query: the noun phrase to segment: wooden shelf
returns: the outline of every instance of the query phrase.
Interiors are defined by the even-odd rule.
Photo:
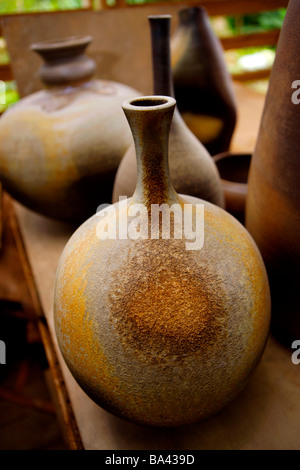
[[[242,0],[244,1],[236,0],[203,0],[199,4],[199,1],[187,0],[189,1],[184,2],[184,6],[198,6],[200,4],[207,10],[210,15],[238,15],[246,13],[254,13],[263,11],[274,10],[287,6],[289,0]],[[126,0],[116,0],[114,7],[108,7],[103,1],[103,8],[109,9],[134,8],[138,6],[126,3]],[[155,4],[158,6],[165,6],[170,4],[170,2],[164,1],[159,1]],[[149,6],[149,4],[140,4],[137,8],[143,8]]]
[[[0,64],[0,80],[4,81],[8,81],[13,80],[13,75],[11,69],[10,64]]]

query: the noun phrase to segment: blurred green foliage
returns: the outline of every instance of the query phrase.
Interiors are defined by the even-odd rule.
[[[238,16],[228,16],[227,18],[228,24],[233,34],[247,34],[257,32],[261,32],[282,27],[283,22],[286,12],[286,8],[282,8],[274,11],[268,11],[259,13],[255,13]]]
[[[22,12],[50,11],[61,10],[75,9],[80,8],[84,5],[82,0],[0,0],[0,14],[4,14]]]
[[[9,63],[9,57],[7,51],[3,48],[0,47],[0,65],[7,64]],[[1,37],[0,39],[1,41]]]
[[[19,100],[19,95],[17,89],[16,82],[14,81],[10,81],[12,82],[6,82],[5,85],[5,104],[0,104],[0,112],[2,112],[9,107],[14,104]]]
[[[146,3],[157,3],[162,0],[127,0],[126,3],[130,5],[136,5]],[[171,0],[171,3],[174,3],[174,0]]]
[[[238,34],[245,34],[253,32],[262,31],[281,27],[285,15],[286,9],[284,8],[278,9],[280,10],[249,14],[241,16],[231,16],[227,17],[228,24],[232,32]],[[22,12],[51,11],[59,10],[78,9],[84,7],[84,0],[0,0],[0,14]],[[161,0],[127,0],[126,4],[137,5],[147,3],[156,3]],[[115,6],[115,0],[105,0],[108,6]],[[175,2],[178,0],[170,0],[170,3]]]

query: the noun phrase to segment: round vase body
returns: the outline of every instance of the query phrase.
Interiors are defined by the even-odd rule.
[[[168,174],[168,132],[175,104],[173,98],[152,96],[126,102],[123,106],[133,132],[137,152],[138,180],[136,190],[132,198],[110,206],[106,214],[107,237],[101,237],[103,211],[87,220],[73,235],[66,246],[61,258],[57,273],[55,295],[55,322],[57,337],[62,353],[71,372],[86,393],[98,404],[117,416],[133,422],[149,426],[175,426],[193,422],[216,413],[235,397],[244,386],[262,354],[268,333],[270,312],[268,281],[262,260],[255,243],[240,223],[225,211],[205,201],[175,192]],[[162,227],[157,238],[152,237],[153,216],[152,205],[175,207],[191,217],[191,228],[198,234],[197,225],[201,217],[197,207],[204,204],[204,242],[195,248],[187,244],[191,239],[176,218],[170,220],[170,232],[167,225]],[[128,233],[127,237],[114,236],[114,221]],[[139,230],[135,232],[136,224],[132,212],[133,207],[139,207]]]
[[[41,68],[41,75],[49,87],[22,99],[2,116],[0,124],[0,177],[4,187],[13,197],[30,208],[47,216],[67,220],[84,220],[95,212],[99,204],[111,202],[113,184],[116,171],[121,159],[131,142],[130,130],[121,108],[121,104],[124,100],[140,95],[137,91],[125,85],[110,81],[103,81],[90,78],[92,71],[90,59],[82,59],[79,66],[74,57],[69,58],[70,52],[76,53],[79,46],[74,39],[70,45],[68,41],[61,43],[47,43],[34,47],[45,55],[44,48],[49,55],[49,50],[55,55],[56,61]],[[66,54],[57,66],[57,53]],[[74,60],[77,68],[74,70]]]

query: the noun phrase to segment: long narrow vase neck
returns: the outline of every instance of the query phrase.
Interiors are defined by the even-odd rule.
[[[153,78],[154,92],[155,95],[161,95],[174,97],[174,92],[171,65],[170,42],[170,33],[171,15],[154,15],[148,17],[151,33],[152,55]]]
[[[168,142],[170,126],[176,102],[173,98],[164,96],[147,96],[131,100],[123,103],[123,109],[131,128],[135,145],[137,161],[137,184],[133,199],[135,203],[140,203],[150,208],[151,204],[172,204],[179,201],[178,196],[174,189],[169,176],[168,155]]]

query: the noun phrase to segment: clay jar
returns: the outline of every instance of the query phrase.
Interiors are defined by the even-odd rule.
[[[91,41],[91,37],[73,37],[34,44],[31,49],[43,56],[44,62],[39,72],[46,89],[22,99],[1,117],[0,126],[0,178],[5,189],[15,198],[28,207],[45,215],[66,220],[84,220],[95,212],[99,204],[111,202],[113,183],[117,168],[126,150],[131,142],[130,130],[121,109],[121,103],[126,99],[139,95],[136,90],[116,82],[99,80],[92,78],[95,68],[95,62],[84,54],[85,50]]]
[[[300,161],[299,157],[300,139],[299,127],[300,123],[299,87],[300,69],[300,58],[299,54],[300,38],[299,24],[300,16],[300,6],[298,1],[290,0],[276,50],[276,56],[272,71],[257,142],[250,169],[246,213],[246,226],[258,244],[266,264],[270,282],[272,301],[272,328],[277,337],[291,347],[292,341],[300,338],[300,190]]]
[[[171,40],[172,64],[175,96],[180,113],[188,126],[191,130],[205,146],[211,155],[223,152],[229,149],[232,136],[236,125],[237,109],[232,81],[226,65],[222,46],[211,27],[207,13],[202,7],[183,8],[179,13],[179,25]]]
[[[124,102],[123,108],[132,129],[136,148],[138,173],[136,190],[133,197],[115,204],[88,219],[73,235],[64,249],[57,272],[55,295],[55,325],[58,342],[70,371],[86,393],[102,407],[124,419],[149,426],[174,426],[194,422],[217,412],[235,397],[245,384],[261,356],[268,333],[270,310],[269,288],[265,270],[259,251],[249,234],[236,219],[215,205],[193,197],[177,194],[172,186],[168,169],[168,133],[176,101],[171,97],[151,96]],[[159,212],[154,213],[156,205],[165,210],[170,222],[157,225],[160,218]],[[196,245],[188,245],[192,240],[187,229],[192,230],[200,237]],[[204,220],[201,209],[204,204]]]
[[[240,153],[225,152],[215,155],[213,158],[220,174],[221,180],[221,184],[225,200],[225,209],[242,223],[244,224],[245,218],[245,214],[246,200],[248,188],[247,183],[252,154],[244,153],[246,154]]]
[[[223,207],[224,201],[217,169],[208,152],[187,127],[177,110],[175,110],[170,132],[169,153],[170,174],[175,190],[193,196],[202,198]],[[149,17],[151,31],[154,95],[173,96],[173,85],[170,61],[170,15],[158,15]],[[122,160],[117,173],[113,193],[113,202],[117,202],[120,196],[132,196],[136,186],[137,175],[135,149],[133,143]]]

